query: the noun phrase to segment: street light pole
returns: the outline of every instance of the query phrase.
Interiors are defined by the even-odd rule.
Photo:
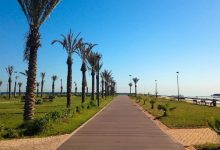
[[[157,98],[158,97],[157,92],[158,94],[157,89],[157,80],[155,80],[155,97]]]
[[[178,101],[180,101],[180,97],[179,86],[179,72],[175,72],[177,73],[177,84],[178,96]]]

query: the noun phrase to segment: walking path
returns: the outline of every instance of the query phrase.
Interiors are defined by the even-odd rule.
[[[140,149],[147,150],[145,149],[156,150],[179,150],[184,149],[183,146],[175,142],[160,129],[158,127],[153,121],[146,117],[146,116],[140,109],[133,105],[132,101],[126,96],[119,96],[105,109],[98,115],[92,120],[72,136],[64,143],[57,149],[62,150],[119,150],[123,149],[128,150]]]

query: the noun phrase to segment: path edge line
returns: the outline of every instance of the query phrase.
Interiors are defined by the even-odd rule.
[[[75,134],[82,128],[91,121],[97,116],[104,110],[114,101],[116,97],[114,97],[113,100],[110,100],[112,101],[105,106],[99,111],[89,119],[77,128],[71,133],[60,143],[59,144],[55,149],[57,149],[63,144],[72,136]]]

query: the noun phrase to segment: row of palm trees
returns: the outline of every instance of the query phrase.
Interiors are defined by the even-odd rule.
[[[136,76],[135,78],[132,79],[135,85],[135,98],[137,95],[137,84],[139,80]],[[133,84],[131,82],[128,84],[130,88],[130,96],[131,94],[131,88]]]
[[[39,30],[41,26],[47,18],[51,13],[53,9],[57,6],[60,0],[18,0],[24,14],[26,16],[29,27],[29,30],[27,36],[26,42],[26,46],[24,52],[24,60],[28,61],[27,82],[24,109],[24,117],[23,115],[24,120],[30,120],[34,118],[35,100],[36,77],[37,71],[37,60],[38,50],[41,45],[40,40],[40,34]],[[80,34],[75,35],[70,31],[66,36],[62,35],[62,40],[54,40],[51,44],[59,43],[67,52],[67,64],[68,68],[67,75],[67,108],[70,108],[71,104],[72,78],[73,53],[77,53],[81,57],[82,63],[81,67],[82,75],[82,104],[85,100],[86,75],[88,58],[94,53],[91,52],[93,48],[96,44],[87,43],[82,38],[78,38]],[[115,81],[112,80],[111,72],[105,70],[102,74],[103,78],[102,78],[105,83],[105,95],[113,94],[115,87]],[[98,54],[99,55],[94,58],[98,61],[91,68],[95,68],[96,76],[97,83],[99,83],[99,74],[101,66],[100,60],[102,55]],[[97,99],[99,105],[99,89],[98,91],[99,86],[97,86]]]

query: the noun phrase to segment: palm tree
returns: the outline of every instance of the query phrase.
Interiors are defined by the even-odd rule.
[[[19,96],[21,96],[21,90],[22,82],[18,82],[19,90]]]
[[[37,98],[39,95],[39,90],[40,82],[38,82],[36,83],[37,89]]]
[[[11,78],[14,71],[14,67],[9,65],[10,66],[6,67],[6,72],[7,72],[9,77],[8,80],[8,84],[9,92],[8,90],[9,94],[8,92],[9,96],[9,100],[11,97],[11,87],[12,79]]]
[[[40,76],[41,74],[41,97],[43,97],[43,91],[44,85],[45,79],[44,81],[46,73],[45,72],[41,72]]]
[[[128,84],[130,88],[130,97],[131,95],[131,91],[132,83],[131,82]]]
[[[0,89],[1,87],[3,82],[1,80],[0,83]],[[0,96],[1,94],[1,88],[0,90]]]
[[[90,68],[89,69],[91,70],[92,82],[92,89],[91,96],[91,100],[94,100],[94,96],[95,86],[95,70],[96,72],[95,67],[97,64],[97,60],[98,56],[97,58],[97,53],[91,51],[91,52],[88,57],[87,60],[90,65]]]
[[[71,102],[71,96],[72,92],[71,94],[72,88],[72,69],[73,59],[72,57],[73,53],[77,53],[77,48],[78,50],[79,41],[78,39],[79,33],[75,38],[72,32],[71,31],[70,29],[70,34],[69,32],[66,36],[62,35],[60,35],[64,38],[61,40],[55,40],[51,43],[53,44],[56,43],[60,43],[66,51],[68,56],[67,58],[67,62],[66,62],[68,66],[67,81],[67,108],[70,108]]]
[[[134,80],[133,81],[135,85],[135,98],[137,95],[137,82],[140,80],[136,77],[132,79]]]
[[[29,31],[27,35],[26,46],[24,53],[24,59],[28,61],[28,73],[26,91],[24,109],[24,120],[29,120],[33,119],[35,106],[35,88],[37,68],[37,56],[38,48],[41,46],[40,41],[40,35],[39,30],[41,26],[43,23],[51,13],[52,11],[60,1],[61,0],[18,0],[23,12],[27,19],[29,26]]]
[[[101,74],[101,80],[102,78],[101,83],[101,88],[102,86],[101,90],[102,99],[104,96],[104,80],[103,71]]]
[[[54,89],[55,91],[55,82],[58,78],[58,76],[54,75],[50,78],[52,78],[52,93],[53,97],[55,94]]]
[[[28,75],[28,70],[25,70],[25,72],[18,72],[21,74],[27,77]]]
[[[97,62],[95,67],[96,73],[96,97],[98,104],[99,107],[99,77],[100,71],[102,67],[102,63],[100,63],[101,58],[102,58],[101,54],[97,53],[96,58],[97,56]]]
[[[63,91],[62,79],[60,79],[61,83],[61,88],[60,95],[62,95]]]
[[[87,63],[87,59],[90,54],[91,51],[94,46],[96,46],[96,44],[86,43],[83,42],[83,39],[80,39],[79,44],[79,46],[77,54],[81,57],[82,63],[81,67],[82,75],[82,96],[81,94],[82,98],[82,103],[86,102],[85,101],[85,95],[86,79],[86,73],[87,69],[86,65]]]
[[[109,83],[111,79],[112,74],[111,71],[105,70],[102,72],[102,74],[105,80],[105,97],[109,95]]]
[[[16,93],[17,85],[17,80],[19,76],[15,76],[15,80],[14,91],[14,97],[16,97]]]

